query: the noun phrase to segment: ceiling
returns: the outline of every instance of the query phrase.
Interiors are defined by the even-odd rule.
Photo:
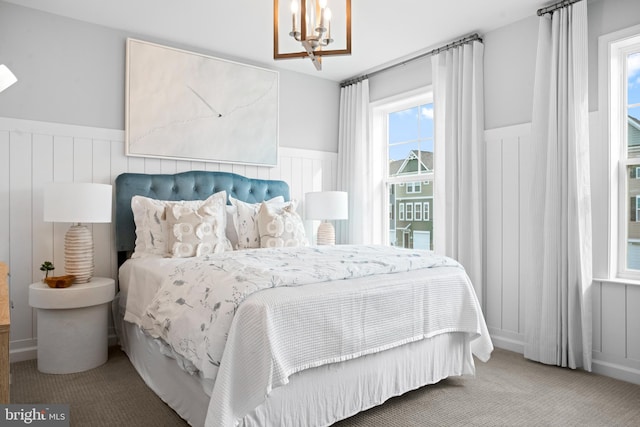
[[[146,36],[191,47],[195,50],[201,49],[231,59],[245,59],[257,65],[280,68],[338,81],[366,73],[440,46],[476,32],[482,35],[487,32],[535,14],[537,9],[554,2],[542,0],[396,0],[352,0],[352,56],[323,57],[323,70],[317,72],[309,59],[273,60],[273,0],[30,0],[5,0],[8,2],[128,32],[141,38]]]

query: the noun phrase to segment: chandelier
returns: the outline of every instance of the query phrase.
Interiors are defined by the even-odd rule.
[[[332,0],[332,4],[338,7],[340,14],[334,14],[327,4],[327,0],[293,0],[288,11],[279,5],[279,0],[274,0],[274,59],[285,59],[305,57],[310,58],[315,67],[319,72],[322,68],[321,60],[322,56],[351,54],[351,0]],[[289,19],[291,23],[289,28],[280,28],[279,21],[285,22]],[[338,48],[335,49],[325,49],[330,46]],[[338,27],[334,24],[332,29],[332,23],[338,23]],[[333,39],[335,33],[337,40]],[[304,50],[299,49],[300,44]],[[284,31],[281,35],[280,30]]]

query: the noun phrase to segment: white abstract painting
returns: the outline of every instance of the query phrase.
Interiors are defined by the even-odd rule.
[[[133,39],[127,39],[126,154],[132,156],[153,157],[273,166],[277,165],[278,133],[278,72]]]

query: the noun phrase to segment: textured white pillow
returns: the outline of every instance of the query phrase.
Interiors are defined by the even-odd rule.
[[[280,207],[263,203],[260,207],[258,217],[258,224],[260,236],[260,243],[262,248],[307,246],[309,245],[302,220],[295,210],[295,206],[290,204]]]
[[[208,199],[208,202],[197,209],[179,204],[170,204],[165,208],[165,212],[168,234],[169,252],[172,257],[191,257],[223,252],[232,248],[225,235],[226,209],[226,192],[222,196]]]
[[[228,210],[231,217],[234,228],[233,232],[228,232],[227,236],[232,243],[234,249],[239,249],[260,248],[260,238],[257,221],[257,216],[261,203],[249,203],[230,197],[231,206]],[[283,196],[277,196],[265,202],[268,204],[274,204],[283,205],[285,204]]]
[[[238,237],[237,232],[235,228],[233,217],[237,210],[233,205],[226,205],[225,209],[227,214],[226,223],[225,234],[231,245],[233,249],[236,249],[238,245]]]
[[[198,209],[202,206],[223,197],[226,198],[226,191],[221,191],[211,196],[205,200],[183,201],[174,201],[158,200],[142,196],[133,196],[131,203],[136,229],[136,235],[135,248],[132,258],[139,258],[153,256],[167,256],[169,251],[168,240],[168,233],[165,215],[165,208],[170,205],[180,205],[194,209]]]

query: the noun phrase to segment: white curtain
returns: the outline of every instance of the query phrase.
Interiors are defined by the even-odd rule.
[[[349,244],[360,244],[379,243],[379,239],[374,239],[381,227],[380,216],[376,215],[375,200],[377,192],[374,182],[374,157],[378,157],[375,148],[370,142],[369,133],[369,83],[367,78],[360,82],[341,88],[339,117],[337,189],[348,193],[349,209],[348,220],[336,221],[336,243]]]
[[[479,300],[483,303],[483,261],[484,163],[483,53],[484,47],[480,41],[474,41],[432,56],[432,66],[434,97],[434,122],[435,130],[434,153],[434,251],[455,258],[464,266],[473,284]]]
[[[587,1],[582,1],[540,17],[534,97],[534,107],[532,124],[531,159],[534,163],[530,203],[530,233],[527,238],[531,246],[531,261],[526,292],[525,357],[543,363],[573,368],[581,367],[591,371],[592,334],[591,329],[591,311],[592,253],[588,107],[588,78]]]

